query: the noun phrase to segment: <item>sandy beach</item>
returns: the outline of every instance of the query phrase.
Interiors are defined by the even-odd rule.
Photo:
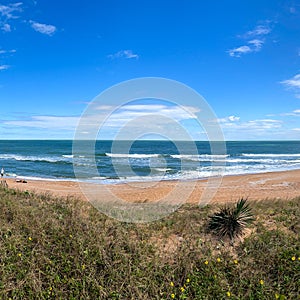
[[[291,170],[293,171],[275,172],[234,176],[227,176],[214,181],[201,180],[195,181],[171,181],[153,182],[149,185],[141,182],[137,183],[109,185],[97,184],[88,184],[83,187],[96,191],[100,199],[110,200],[110,196],[119,198],[125,201],[142,203],[146,202],[159,201],[165,197],[174,202],[178,202],[178,198],[188,198],[185,202],[198,204],[202,194],[209,190],[208,185],[212,186],[213,196],[210,202],[218,202],[222,203],[234,201],[241,197],[245,197],[250,200],[273,199],[289,199],[300,196],[300,170]],[[30,180],[25,183],[17,182],[13,179],[7,178],[6,180],[10,188],[14,188],[22,190],[34,191],[38,193],[49,193],[58,196],[74,196],[85,200],[87,199],[82,190],[78,182],[66,181]],[[215,186],[221,184],[216,190]]]

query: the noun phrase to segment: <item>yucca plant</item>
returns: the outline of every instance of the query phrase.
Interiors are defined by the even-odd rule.
[[[241,198],[236,204],[236,205],[231,207],[229,206],[224,206],[217,212],[213,215],[209,217],[210,219],[208,224],[208,228],[216,234],[221,237],[229,237],[232,243],[234,238],[242,235],[244,230],[248,225],[254,221],[254,218],[251,209],[247,203],[247,199]]]

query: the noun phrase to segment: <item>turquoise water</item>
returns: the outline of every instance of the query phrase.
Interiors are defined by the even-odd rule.
[[[78,180],[111,183],[129,181],[160,180],[167,180],[180,179],[185,180],[206,178],[217,175],[229,175],[300,169],[300,141],[258,141],[226,142],[226,153],[211,153],[209,142],[178,142],[174,143],[167,141],[135,141],[127,151],[125,142],[119,142],[112,152],[112,141],[97,141],[95,148],[95,158],[85,153],[83,141],[82,153],[72,153],[72,141],[10,141],[1,140],[0,145],[0,167],[4,168],[7,176],[37,179],[45,178],[55,180],[75,180],[73,165],[80,169]],[[89,173],[91,169],[96,163],[98,170],[98,175]],[[193,151],[195,144],[197,152]],[[178,144],[180,149],[177,149]]]

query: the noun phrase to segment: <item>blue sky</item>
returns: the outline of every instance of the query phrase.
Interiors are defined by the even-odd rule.
[[[300,1],[271,1],[267,0],[235,1],[179,1],[175,0],[151,1],[56,1],[37,0],[11,1],[0,0],[0,139],[53,139],[72,138],[79,118],[89,102],[102,91],[120,82],[140,77],[161,77],[176,80],[193,88],[205,98],[215,113],[227,140],[263,140],[300,139]],[[196,130],[193,122],[176,108],[171,116],[191,131]],[[138,109],[140,114],[167,110],[170,118],[170,107],[152,103],[146,108],[142,104]],[[128,121],[137,107],[127,107]],[[199,140],[206,136],[200,133],[194,137]],[[114,121],[118,118],[118,114],[125,112],[117,109]],[[109,121],[105,138],[109,138]],[[197,113],[196,104],[190,111]],[[184,98],[181,104],[185,105]]]

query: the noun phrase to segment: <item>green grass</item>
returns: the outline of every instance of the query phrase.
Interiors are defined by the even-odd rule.
[[[38,195],[6,189],[0,189],[0,299],[173,299],[270,299],[300,299],[300,198],[289,201],[262,201],[250,204],[256,220],[251,226],[244,239],[235,242],[232,247],[228,240],[220,241],[207,231],[208,216],[217,211],[218,207],[207,207],[201,210],[196,206],[185,205],[176,212],[163,220],[147,224],[134,224],[122,223],[104,216],[87,203],[71,198],[61,199],[46,195]]]

